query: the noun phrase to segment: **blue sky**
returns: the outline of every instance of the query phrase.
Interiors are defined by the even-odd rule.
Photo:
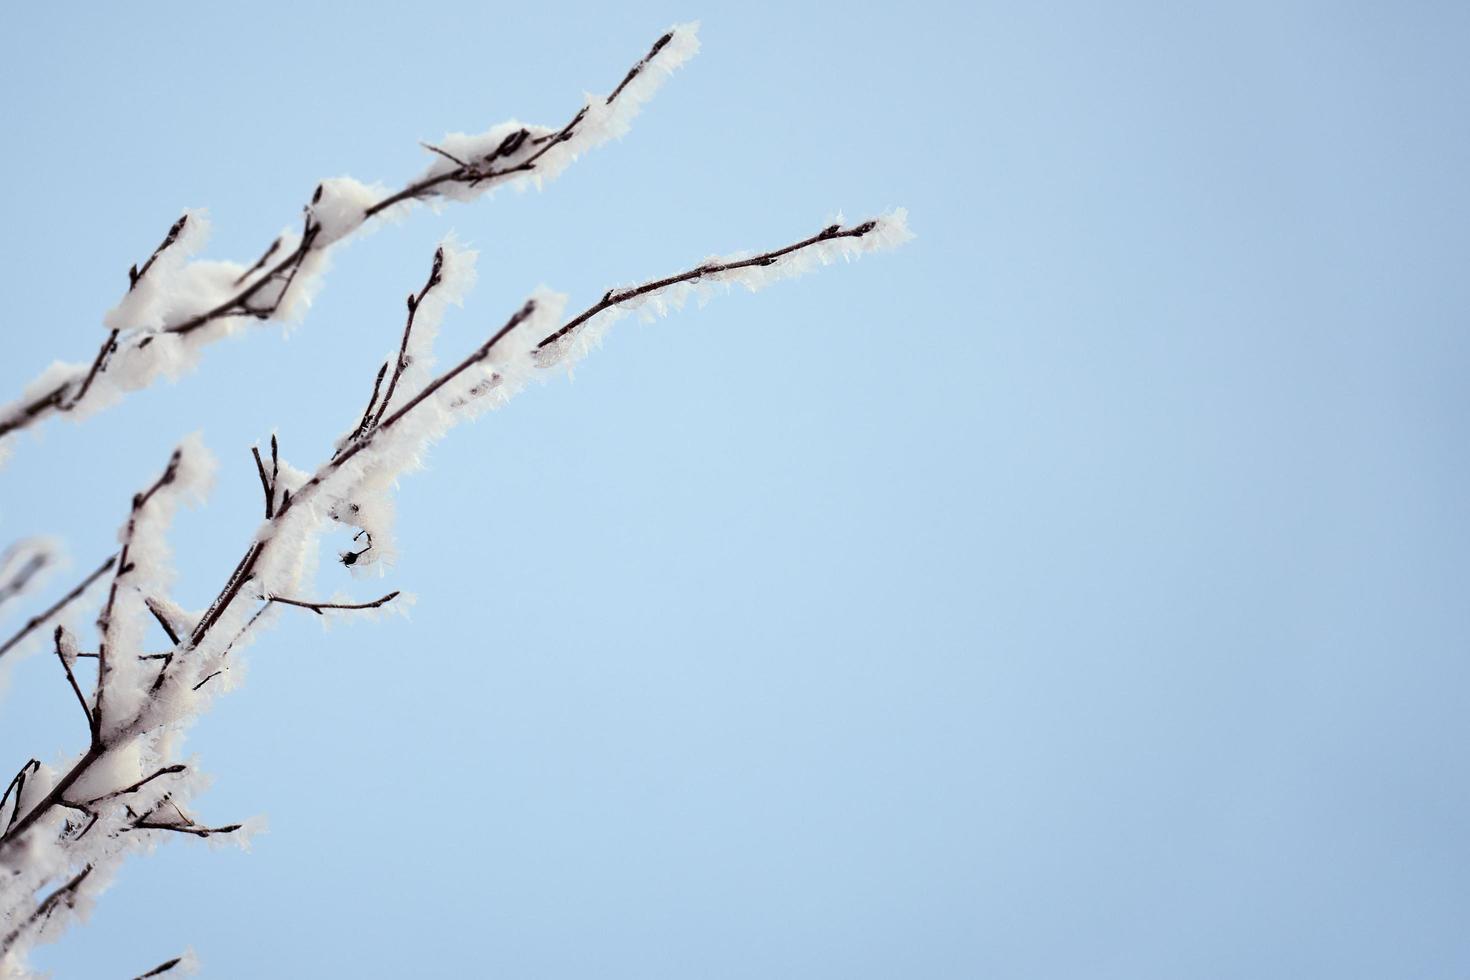
[[[626,139],[585,159],[546,190],[419,213],[341,249],[311,316],[287,338],[271,326],[210,350],[200,370],[83,424],[52,424],[0,473],[0,536],[63,534],[79,573],[108,552],[128,501],[182,435],[198,429],[223,462],[209,506],[181,516],[175,541],[185,606],[212,596],[259,518],[250,445],[278,428],[288,459],[313,466],[352,420],[438,238],[451,229],[482,251],[478,290],[445,324],[444,350],[469,349],[541,282],[588,304],[610,286],[680,269],[712,252],[785,243],[847,216],[907,206],[919,239],[902,249],[650,325],[624,322],[572,382],[542,387],[445,441],[400,493],[400,564],[382,584],[321,575],[322,590],[416,592],[412,616],[323,630],[304,613],[252,649],[249,682],[198,725],[188,743],[217,781],[198,809],[211,821],[266,814],[272,827],[248,855],[178,840],[130,863],[87,925],[35,958],[59,976],[127,975],[193,944],[209,976],[794,977],[1462,977],[1470,964],[1467,432],[1470,15],[1454,4],[1025,5],[549,4],[448,4],[416,9],[383,4],[137,5],[11,12],[0,82],[8,133],[3,388],[7,398],[51,360],[95,350],[102,313],[183,206],[211,209],[214,257],[254,256],[327,175],[399,182],[423,165],[414,141],[503,119],[561,122],[586,90],[606,91],[667,24],[700,18],[704,52],[664,88]],[[0,713],[6,767],[82,746],[57,664],[37,656],[17,667]]]

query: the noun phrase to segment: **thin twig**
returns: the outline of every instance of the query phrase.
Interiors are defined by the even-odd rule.
[[[154,780],[170,774],[174,774],[186,771],[187,766],[179,763],[163,767],[146,777],[124,788],[110,792],[87,801],[93,804],[133,793]]]
[[[54,637],[56,654],[63,667],[70,686],[74,692],[87,720],[89,731],[94,730],[96,726],[92,711],[86,700],[77,681],[72,668],[65,655],[63,640],[66,634],[65,626],[58,625],[55,630]]]
[[[269,520],[274,515],[274,486],[266,471],[258,446],[252,446],[251,450],[261,483],[264,496],[265,516]]]
[[[15,648],[28,634],[46,622],[79,597],[98,579],[112,568],[117,559],[117,554],[109,557],[80,583],[50,607],[28,620],[17,633],[0,645],[0,657]]]
[[[180,964],[183,961],[183,957],[176,957],[160,964],[144,973],[137,976],[134,980],[148,980],[148,978],[155,977],[170,971]]]
[[[0,955],[7,953],[12,947],[17,939],[34,926],[48,918],[58,904],[65,903],[69,908],[74,905],[76,891],[91,873],[94,866],[88,864],[82,871],[43,899],[27,919],[19,924],[0,941]]]
[[[97,621],[99,637],[98,656],[98,670],[93,700],[92,733],[94,746],[101,744],[107,682],[111,671],[108,642],[111,633],[112,615],[122,579],[135,568],[128,558],[140,513],[155,495],[175,480],[182,457],[182,450],[175,448],[164,470],[157,480],[145,490],[134,496],[129,517],[122,535],[122,546],[108,596]]]
[[[32,758],[25,763],[12,779],[0,799],[0,811],[14,792],[16,801],[6,828],[6,834],[18,818],[25,783],[28,776],[38,772],[40,765],[39,760]]]
[[[181,322],[167,326],[161,332],[185,336],[221,318],[247,316],[264,320],[274,315],[286,297],[303,261],[315,248],[321,226],[312,224],[309,212],[306,229],[298,245],[273,265],[268,262],[281,249],[278,238],[250,268],[234,281],[240,291],[215,306]],[[512,154],[528,141],[529,131],[521,129],[509,134],[497,150],[487,155],[483,165],[460,161],[438,148],[429,149],[457,164],[448,172],[414,181],[363,210],[363,220],[368,222],[398,203],[435,197],[444,184],[459,183],[471,186],[530,172],[547,152],[568,139],[588,114],[585,104],[560,131],[530,140],[539,149],[521,162],[498,169],[485,169],[490,162]],[[77,383],[74,379],[64,380],[23,404],[0,421],[0,437],[28,426],[50,413],[72,411],[97,374],[104,372],[113,342],[111,338],[99,351],[94,368],[74,398],[67,397]],[[648,53],[629,72],[605,102],[610,105],[621,96],[629,82],[647,68],[650,61],[672,37],[671,33],[661,36]],[[283,277],[285,282],[273,302],[263,306],[253,306],[251,301],[269,284],[277,282]],[[156,333],[140,333],[128,339],[139,349],[151,343]],[[264,274],[250,278],[264,268]]]
[[[153,597],[147,597],[145,601],[145,606],[154,617],[171,641],[176,645],[180,642],[179,632],[177,626],[171,622],[161,605]]]
[[[315,602],[276,596],[269,597],[266,601],[307,609],[319,615],[323,615],[325,610],[363,610],[381,607],[401,594],[396,590],[373,601],[358,603],[347,603]]]
[[[187,213],[179,218],[170,228],[162,242],[155,249],[140,270],[135,264],[129,271],[129,291],[131,292],[152,267],[161,254],[168,248],[175,243],[187,223],[188,217]]]
[[[770,266],[776,263],[781,257],[822,242],[847,237],[861,238],[876,228],[877,222],[871,220],[844,230],[838,225],[830,225],[815,235],[791,245],[745,259],[722,263],[706,264],[669,277],[621,290],[609,290],[600,301],[576,316],[556,331],[539,342],[538,349],[545,348],[572,332],[588,320],[610,308],[640,296],[660,290],[679,283],[697,280],[703,277],[745,268]]]
[[[444,258],[443,248],[439,247],[435,251],[429,278],[419,293],[409,295],[407,302],[408,312],[395,367],[382,401],[372,424],[376,425],[382,418],[388,409],[400,378],[409,364],[408,348],[417,310],[432,289],[441,282],[441,275]]]

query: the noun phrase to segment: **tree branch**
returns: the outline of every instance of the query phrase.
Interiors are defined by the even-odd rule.
[[[162,963],[146,972],[135,977],[134,980],[148,980],[148,978],[159,976],[170,971],[183,962],[183,957],[176,957]]]
[[[251,451],[254,459],[264,495],[265,516],[268,520],[273,514],[273,488],[266,472],[258,446],[252,446]]]
[[[309,254],[332,243],[316,244],[322,227],[313,222],[309,208],[305,229],[298,245],[272,265],[270,261],[282,245],[277,238],[256,263],[234,281],[239,291],[209,309],[157,331],[136,331],[121,339],[133,349],[142,350],[160,333],[186,336],[219,319],[241,316],[265,320],[274,315],[287,295],[302,264]],[[444,185],[457,183],[475,188],[488,182],[503,181],[531,172],[551,149],[569,139],[588,114],[585,104],[559,132],[533,137],[525,127],[510,133],[495,150],[478,162],[461,160],[436,146],[429,151],[457,165],[449,171],[413,181],[362,210],[362,222],[367,223],[399,203],[437,197]],[[27,427],[52,414],[72,412],[98,376],[106,371],[111,352],[117,349],[118,337],[111,337],[97,353],[90,371],[80,378],[72,376],[12,406],[0,416],[0,437]],[[652,58],[671,40],[673,31],[661,36],[651,49],[628,73],[604,104],[611,105],[622,97],[628,84],[646,70]],[[145,275],[161,252],[172,244],[185,225],[182,218],[143,268],[130,277],[130,290]],[[494,162],[512,156],[528,143],[539,148],[522,161],[496,168]],[[272,283],[284,283],[273,300],[259,307],[251,303]],[[314,204],[323,190],[319,184]]]
[[[576,316],[555,332],[540,341],[536,347],[543,349],[573,332],[584,323],[600,313],[633,299],[682,283],[741,269],[774,265],[783,257],[820,243],[842,238],[860,238],[872,232],[878,225],[874,219],[846,229],[834,224],[815,235],[785,247],[744,259],[705,264],[675,275],[621,290],[609,290],[600,301]]]
[[[93,866],[89,864],[80,872],[41,901],[29,917],[8,933],[0,943],[0,955],[7,953],[21,936],[50,916],[58,904],[66,904],[69,908],[74,905],[76,891],[92,872]]]
[[[111,668],[109,657],[109,639],[111,634],[112,616],[121,580],[134,569],[128,558],[140,513],[157,493],[174,482],[182,456],[181,450],[176,448],[171,454],[163,473],[146,490],[134,495],[130,513],[122,537],[122,546],[108,596],[97,621],[99,635],[98,658],[98,671],[93,700],[92,721],[93,745],[101,745],[106,688]]]
[[[409,363],[408,348],[416,314],[418,307],[433,288],[441,282],[441,274],[444,258],[443,247],[436,248],[429,278],[418,294],[409,296],[407,301],[408,313],[397,360],[385,394],[372,424],[380,422],[390,405],[399,380]]]
[[[61,663],[70,686],[74,692],[87,720],[89,731],[95,731],[97,726],[92,711],[85,698],[76,679],[71,665],[65,655],[63,640],[66,634],[65,626],[58,625],[54,633],[55,649],[56,654]]]

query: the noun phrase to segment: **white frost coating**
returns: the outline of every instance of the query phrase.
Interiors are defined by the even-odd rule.
[[[537,368],[565,367],[569,369],[600,345],[612,323],[636,311],[645,322],[681,309],[693,297],[702,303],[708,300],[716,288],[739,285],[753,291],[839,261],[851,261],[867,253],[895,247],[915,238],[907,226],[907,210],[898,208],[874,220],[874,228],[861,236],[842,236],[820,241],[777,257],[772,263],[706,272],[699,277],[630,297],[604,310],[552,344],[533,353]],[[754,258],[756,253],[744,252],[725,256],[711,256],[700,264],[705,267],[724,266]],[[635,289],[636,285],[612,290],[613,295]]]
[[[537,163],[534,176],[537,187],[558,175],[582,154],[615,138],[620,138],[629,132],[633,120],[671,74],[699,52],[698,21],[671,27],[669,39],[609,105],[605,97],[589,95],[586,104],[586,116],[570,137],[546,153]]]
[[[321,475],[320,482],[294,497],[292,507],[256,539],[270,542],[257,569],[262,596],[293,596],[303,583],[303,556],[316,553],[318,537],[334,525],[344,525],[371,534],[371,547],[364,550],[366,539],[353,543],[353,569],[381,567],[394,559],[392,490],[402,475],[420,466],[426,449],[457,423],[502,402],[529,378],[529,351],[536,340],[557,328],[566,297],[540,289],[533,296],[534,311],[492,350],[492,356],[460,373],[392,425],[378,429],[372,439],[349,459]],[[446,241],[446,270],[455,268],[455,275],[469,282],[474,254]],[[424,390],[426,378],[401,382],[388,413],[407,404]],[[430,309],[431,290],[418,311],[436,322],[443,309]],[[452,290],[440,302],[459,298]]]
[[[521,188],[531,183],[539,189],[560,174],[585,152],[630,132],[631,123],[671,73],[699,52],[697,21],[672,27],[669,39],[609,105],[606,95],[587,94],[582,117],[567,138],[547,148],[544,141],[560,129],[508,120],[478,134],[449,133],[434,145],[454,159],[438,154],[416,180],[428,180],[458,170],[461,164],[485,168],[486,179],[472,184],[446,181],[435,189],[444,200],[470,201],[506,183]],[[506,138],[524,128],[529,136],[513,152],[496,155]]]
[[[473,164],[489,158],[510,135],[522,129],[528,132],[528,138],[516,151],[496,157],[490,169],[501,172],[513,171],[541,147],[535,141],[556,132],[552,127],[525,123],[512,119],[492,126],[484,132],[475,134],[459,132],[448,133],[434,145],[449,156],[436,153],[430,165],[415,178],[415,183],[446,175],[460,168],[460,163]],[[522,172],[470,184],[448,181],[436,187],[436,199],[464,202],[474,200],[507,181],[524,183],[526,175]]]
[[[366,222],[366,209],[389,195],[390,191],[380,184],[367,185],[351,177],[343,176],[322,180],[316,200],[307,208],[319,230],[313,248],[324,247],[345,237],[355,231]]]
[[[184,442],[173,471],[134,513],[131,532],[122,536],[129,553],[115,577],[116,596],[102,634],[111,656],[101,728],[106,752],[37,768],[0,823],[8,825],[13,814],[28,822],[30,832],[0,843],[0,936],[26,921],[41,889],[69,879],[81,882],[73,897],[41,928],[25,936],[0,967],[16,970],[26,947],[84,911],[108,882],[126,850],[152,846],[154,834],[128,832],[136,827],[209,833],[184,807],[205,782],[192,764],[180,771],[159,768],[175,757],[179,734],[217,695],[239,681],[238,651],[284,607],[270,598],[299,598],[323,532],[337,520],[373,533],[371,555],[361,565],[391,560],[392,491],[398,478],[419,465],[428,447],[459,422],[503,403],[521,389],[537,370],[596,338],[613,320],[635,310],[647,316],[662,315],[714,287],[738,284],[755,289],[814,267],[901,243],[911,237],[901,210],[856,229],[827,228],[815,241],[764,255],[748,267],[728,268],[732,259],[710,260],[690,280],[629,296],[643,286],[611,293],[626,296],[556,344],[549,362],[536,345],[562,324],[565,297],[539,289],[532,298],[527,318],[490,347],[481,347],[435,386],[426,369],[445,304],[459,301],[473,280],[474,253],[447,239],[439,279],[417,305],[410,360],[378,426],[339,446],[339,454],[310,476],[284,464],[277,489],[294,488],[291,507],[265,523],[255,537],[257,563],[240,567],[234,601],[203,614],[186,613],[171,602],[158,606],[183,636],[196,624],[213,623],[197,646],[187,638],[173,650],[172,669],[139,668],[148,598],[165,590],[171,577],[163,537],[176,503],[203,495],[213,466],[195,436]],[[80,817],[73,808],[36,808],[61,775],[86,761],[88,765],[67,789],[67,799],[83,805]],[[229,837],[246,842],[254,821]],[[92,869],[84,881],[73,878],[79,867]],[[62,649],[69,663],[76,653],[69,642]]]
[[[183,225],[174,241],[157,255],[152,264],[114,307],[104,317],[104,325],[111,329],[124,330],[128,329],[157,330],[164,326],[164,317],[180,289],[177,279],[187,259],[198,253],[208,240],[210,228],[207,212],[202,209],[189,209],[184,212]]]
[[[180,956],[177,965],[173,968],[173,972],[180,973],[184,975],[194,975],[198,973],[201,967],[201,963],[193,947],[188,947]]]
[[[390,411],[401,406],[430,380],[435,359],[433,349],[441,328],[444,314],[451,305],[462,307],[465,298],[475,285],[477,278],[476,266],[479,253],[464,246],[452,232],[442,240],[438,248],[442,258],[439,275],[440,281],[425,296],[416,309],[407,352],[407,364],[394,394]],[[398,355],[397,346],[386,357],[390,378]]]
[[[117,403],[126,392],[149,386],[161,378],[175,379],[196,365],[201,348],[260,318],[296,323],[305,313],[327,269],[327,254],[333,244],[351,236],[368,221],[366,209],[389,196],[385,189],[344,176],[322,181],[318,198],[308,206],[316,234],[293,274],[270,272],[299,247],[299,235],[285,235],[265,267],[249,272],[240,263],[188,261],[202,246],[210,230],[204,210],[188,210],[174,240],[160,251],[103,321],[119,333],[114,351],[89,383],[92,361],[54,364],[16,400],[0,408],[0,467],[13,450],[13,432],[59,411],[79,419]],[[582,117],[563,141],[547,142],[559,130],[509,121],[478,135],[449,134],[439,148],[474,167],[485,162],[486,178],[472,183],[446,181],[375,213],[389,220],[408,212],[416,198],[470,200],[505,182],[542,185],[590,149],[627,132],[630,123],[668,75],[698,51],[697,24],[678,25],[609,105],[604,97],[589,97]],[[461,166],[437,153],[419,180],[439,177]],[[508,135],[524,129],[527,135],[515,149],[486,162]],[[215,318],[182,333],[176,331],[195,317],[214,312]],[[241,310],[225,307],[257,284]]]
[[[213,482],[215,461],[196,432],[181,442],[171,480],[162,484],[132,518],[131,534],[125,525],[121,543],[126,546],[127,567],[117,573],[115,597],[102,639],[109,654],[107,691],[103,704],[103,734],[112,734],[129,725],[143,708],[159,666],[155,663],[139,659],[152,618],[146,602],[150,596],[166,595],[172,587],[174,576],[167,533],[179,503],[194,504],[202,502]]]

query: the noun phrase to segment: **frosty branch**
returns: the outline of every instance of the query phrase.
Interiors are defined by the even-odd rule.
[[[395,192],[344,177],[320,182],[306,207],[300,232],[284,231],[248,268],[226,262],[187,261],[207,239],[208,224],[203,212],[189,211],[176,220],[146,261],[128,269],[128,291],[103,321],[110,331],[88,363],[53,365],[14,402],[0,408],[0,459],[6,437],[54,415],[102,409],[129,391],[152,384],[161,375],[176,376],[196,359],[202,347],[246,323],[299,315],[324,272],[327,251],[367,223],[428,199],[470,200],[508,182],[531,180],[538,185],[558,174],[583,153],[626,131],[630,122],[667,75],[698,51],[692,25],[665,32],[608,97],[590,99],[559,129],[509,121],[476,136],[452,134],[428,148],[436,158],[421,176]]]
[[[433,347],[447,307],[460,304],[474,278],[475,254],[448,238],[436,250],[422,286],[407,296],[403,328],[372,381],[368,402],[311,473],[296,469],[282,455],[279,436],[249,451],[263,500],[263,517],[203,610],[186,610],[173,597],[167,533],[177,505],[203,499],[214,464],[196,437],[183,441],[153,480],[131,498],[116,552],[0,647],[2,656],[105,585],[91,651],[80,650],[76,631],[59,622],[50,633],[61,676],[80,709],[86,733],[79,750],[57,767],[28,758],[0,796],[0,969],[18,967],[31,945],[53,936],[94,901],[129,852],[160,836],[243,837],[250,822],[202,823],[189,808],[204,779],[193,762],[179,759],[179,737],[236,679],[240,651],[287,609],[322,617],[369,614],[403,604],[398,589],[373,599],[315,598],[315,569],[324,533],[347,528],[362,545],[340,555],[342,565],[387,567],[394,559],[393,498],[398,479],[417,467],[428,447],[457,425],[504,404],[533,381],[547,381],[588,354],[617,319],[635,312],[651,319],[738,284],[753,291],[810,269],[900,244],[910,238],[903,210],[854,224],[833,223],[791,244],[761,252],[711,257],[676,274],[607,290],[588,307],[568,317],[563,296],[540,289],[458,360],[436,372]],[[693,52],[692,30],[676,29],[663,36],[608,97],[589,100],[559,131],[510,123],[477,137],[448,137],[425,177],[355,213],[358,224],[380,211],[430,195],[473,195],[500,181],[553,174],[582,150],[621,130],[630,112],[651,93],[652,68],[670,68]],[[274,316],[308,258],[318,254],[340,226],[313,209],[324,198],[320,188],[300,237],[291,245],[275,244],[250,268],[234,273],[231,297],[146,329],[113,327],[105,352],[63,386],[53,410],[89,398],[121,354],[210,329],[208,324],[268,309]],[[129,277],[133,290],[146,289],[191,232],[187,215]],[[150,622],[167,636],[166,649],[148,649]],[[182,960],[166,960],[145,977],[173,970]]]

